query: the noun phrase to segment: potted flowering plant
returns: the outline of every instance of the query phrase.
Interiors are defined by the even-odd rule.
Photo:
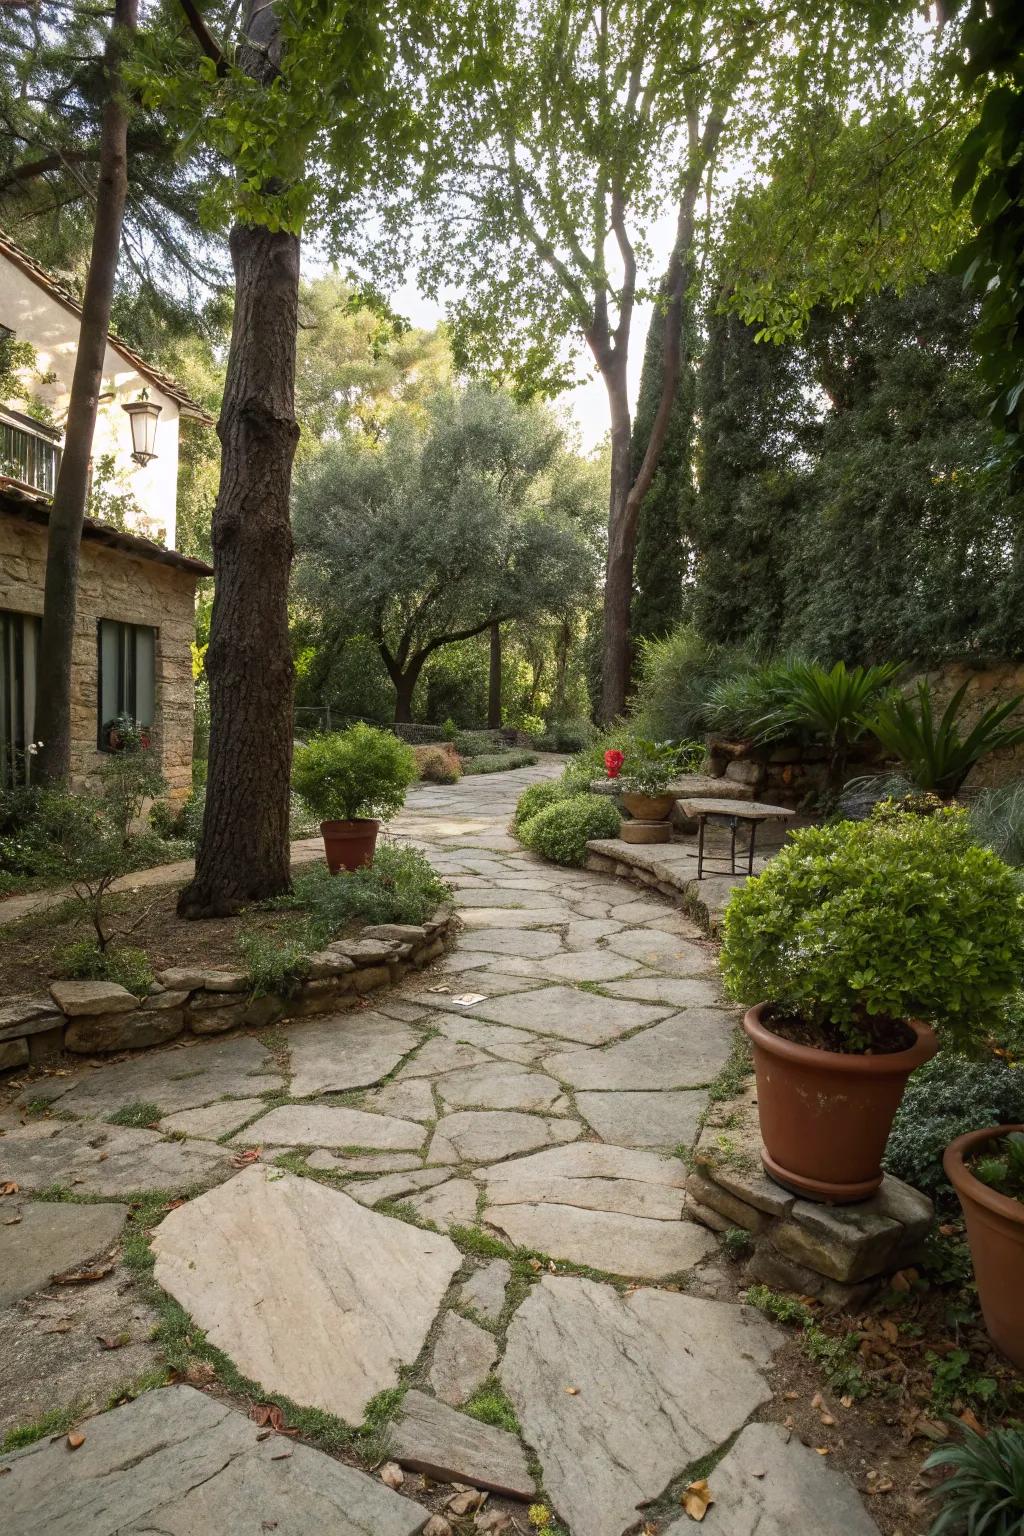
[[[993,853],[973,842],[965,811],[950,808],[924,818],[883,805],[868,822],[841,822],[798,832],[761,875],[734,892],[725,915],[722,967],[729,995],[750,1006],[743,1023],[753,1048],[765,1169],[776,1181],[808,1198],[847,1204],[870,1196],[881,1182],[881,1154],[911,1071],[935,1054],[941,1037],[960,1049],[971,1047],[997,1024],[1005,998],[1015,989],[1024,960],[1024,914],[1014,872]]]
[[[954,1139],[944,1154],[944,1169],[957,1194],[963,1210],[982,1311],[988,1332],[995,1343],[1020,1369],[1024,1369],[1024,1307],[1020,1304],[1024,1289],[1024,1125],[1006,1125],[974,1131]]]
[[[622,789],[622,803],[631,816],[645,822],[667,821],[675,802],[675,796],[667,792],[670,784],[679,776],[681,769],[680,752],[670,744],[637,738],[628,745],[625,751],[620,778]]]
[[[320,822],[327,861],[332,872],[355,869],[372,863],[380,821],[394,815],[403,805],[407,788],[418,777],[414,751],[390,732],[358,723],[341,732],[316,736],[294,751],[293,786]]]

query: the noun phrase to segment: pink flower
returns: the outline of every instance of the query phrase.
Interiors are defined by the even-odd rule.
[[[619,749],[610,749],[604,753],[604,761],[608,778],[614,779],[618,777],[624,761],[624,755]]]

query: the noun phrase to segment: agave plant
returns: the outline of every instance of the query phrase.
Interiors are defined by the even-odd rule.
[[[930,1531],[931,1536],[1019,1536],[1024,1526],[1024,1439],[1018,1430],[996,1427],[985,1436],[966,1429],[962,1443],[941,1446],[925,1462],[925,1470],[943,1467],[951,1469],[951,1475],[933,1491],[933,1497],[942,1501],[942,1507]]]
[[[873,717],[865,723],[887,751],[899,759],[917,787],[946,799],[955,796],[975,764],[987,754],[1024,741],[1024,725],[1006,728],[1003,723],[1024,701],[1024,695],[985,710],[967,735],[961,735],[959,718],[967,687],[966,681],[954,694],[936,724],[929,685],[923,679],[917,683],[916,700],[896,695],[882,703]]]

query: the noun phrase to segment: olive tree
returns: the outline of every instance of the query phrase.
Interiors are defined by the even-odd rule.
[[[564,611],[591,597],[597,578],[595,554],[578,503],[579,482],[561,462],[564,453],[560,427],[540,407],[517,405],[508,395],[476,385],[462,393],[444,392],[430,399],[424,424],[408,414],[395,418],[381,447],[350,436],[326,445],[297,476],[294,529],[298,554],[297,593],[337,631],[370,636],[395,687],[395,719],[409,721],[415,688],[426,661],[440,649],[515,620]],[[562,477],[573,480],[573,495],[562,494]]]

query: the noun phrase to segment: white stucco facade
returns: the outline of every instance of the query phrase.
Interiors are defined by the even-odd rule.
[[[118,494],[129,493],[141,510],[127,513],[126,524],[133,531],[175,548],[177,476],[181,404],[158,383],[159,372],[150,373],[128,350],[108,341],[104,357],[103,380],[93,447],[94,474],[101,458],[109,455],[113,458],[114,478],[107,489]],[[27,392],[49,408],[53,426],[63,435],[77,351],[80,318],[76,306],[63,300],[46,282],[8,255],[0,244],[0,325],[13,332],[16,341],[29,343],[36,351],[36,374],[53,375],[43,382],[29,370],[21,373]],[[133,461],[131,423],[122,405],[138,399],[143,389],[161,409],[156,432],[156,457],[143,467]],[[25,412],[24,397],[0,402],[14,411]]]

